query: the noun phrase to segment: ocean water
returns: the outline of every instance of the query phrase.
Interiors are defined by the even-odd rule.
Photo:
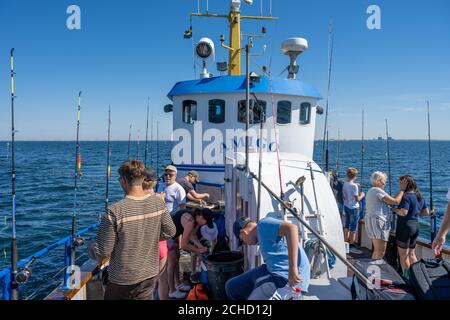
[[[73,184],[75,153],[75,142],[16,142],[17,195],[17,231],[19,259],[24,258],[62,238],[70,234],[71,228],[71,217],[74,210],[74,195]],[[81,142],[82,166],[83,176],[78,182],[77,204],[78,230],[98,221],[98,215],[104,211],[106,162],[107,148],[106,142]],[[416,177],[419,185],[427,200],[429,199],[428,168],[428,146],[426,141],[398,141],[394,140],[390,142],[391,160],[392,194],[398,191],[398,176],[405,174],[410,174]],[[62,279],[64,248],[60,248],[40,259],[33,266],[33,274],[28,283],[21,287],[21,299],[39,299],[45,297]],[[11,189],[10,160],[7,150],[6,142],[0,142],[0,270],[10,265],[11,208]],[[447,204],[445,198],[450,182],[450,141],[433,141],[433,193],[436,210],[442,214]],[[386,149],[384,141],[365,141],[365,159],[363,180],[366,192],[369,185],[369,174],[376,170],[387,171]],[[110,203],[122,198],[123,193],[119,185],[117,169],[122,161],[128,158],[128,141],[112,142],[111,176],[110,181]],[[344,176],[345,168],[352,166],[361,169],[361,141],[340,141],[340,173]],[[170,162],[171,142],[159,142],[159,167]],[[148,164],[155,166],[157,161],[156,142],[149,142]],[[329,145],[330,151],[330,168],[335,168],[337,152],[337,142],[331,141]],[[322,142],[316,142],[314,161],[321,164]],[[428,220],[422,220],[421,236],[429,237]],[[78,264],[87,259],[82,247],[78,252]],[[137,142],[132,142],[131,155],[136,158],[138,149]],[[139,148],[139,158],[143,160],[145,144],[141,141]],[[87,236],[87,241],[96,234],[92,233]]]

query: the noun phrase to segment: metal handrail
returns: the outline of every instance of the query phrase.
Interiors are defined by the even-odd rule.
[[[252,178],[261,183],[261,184],[276,201],[285,209],[289,212],[303,225],[313,234],[317,237],[317,239],[321,242],[338,258],[349,268],[354,272],[357,277],[365,283],[369,289],[373,290],[375,287],[369,279],[363,274],[344,257],[324,238],[305,221],[293,210],[278,196],[263,182],[254,173],[250,171],[249,173]]]
[[[64,245],[66,247],[72,245],[72,236],[70,235],[50,245],[45,248],[40,250],[32,255],[19,261],[17,265],[18,268],[21,268],[28,263],[33,259],[36,259],[59,247]],[[10,295],[11,273],[11,267],[8,267],[0,271],[0,282],[3,282],[3,300],[9,300]],[[78,237],[83,235],[94,229],[98,228],[99,224],[97,221],[96,223],[92,224],[84,229],[80,230],[76,235]],[[68,266],[66,258],[65,260],[65,267]],[[66,251],[65,255],[68,253]]]

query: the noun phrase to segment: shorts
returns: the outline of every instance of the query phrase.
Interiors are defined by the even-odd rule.
[[[390,230],[390,223],[384,218],[377,215],[370,215],[365,217],[365,229],[369,238],[373,240],[382,240],[387,242],[389,238]]]
[[[177,239],[173,239],[167,240],[167,245],[168,251],[172,251],[178,248],[179,248],[179,237],[175,238]]]
[[[397,241],[397,246],[403,249],[414,249],[416,246],[416,242],[419,235],[419,222],[416,220],[406,220],[397,219],[396,237]]]
[[[167,255],[168,250],[167,241],[160,241],[159,244],[159,258],[160,260],[164,259]]]
[[[345,206],[344,205],[345,219],[345,223],[344,228],[348,229],[352,232],[356,232],[358,224],[359,218],[359,209],[357,208],[354,209],[348,208]]]

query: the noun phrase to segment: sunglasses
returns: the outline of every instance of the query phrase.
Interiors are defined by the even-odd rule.
[[[172,177],[176,175],[173,173],[165,173],[164,176],[168,176]]]

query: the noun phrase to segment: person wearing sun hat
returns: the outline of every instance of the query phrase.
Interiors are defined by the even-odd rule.
[[[260,251],[264,260],[265,264],[244,273],[227,281],[225,286],[227,297],[231,300],[267,300],[280,288],[284,288],[288,283],[291,287],[300,288],[302,292],[307,292],[310,279],[310,266],[309,261],[299,241],[298,229],[297,226],[287,221],[269,217],[264,218],[257,223],[249,218],[243,217],[236,221],[233,226],[233,232],[237,239],[240,245],[255,245],[259,244]]]
[[[187,200],[200,203],[211,196],[207,193],[197,193],[193,185],[199,182],[200,182],[198,172],[194,170],[190,170],[185,177],[176,180],[178,184],[182,186],[186,193]]]

